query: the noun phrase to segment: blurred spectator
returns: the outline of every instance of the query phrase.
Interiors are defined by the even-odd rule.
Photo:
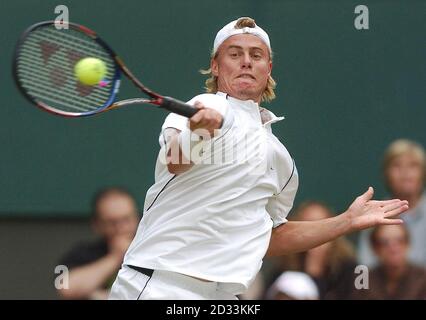
[[[65,299],[107,299],[109,291],[123,260],[124,255],[128,248],[135,234],[139,220],[136,204],[132,196],[125,190],[118,188],[108,188],[98,192],[93,199],[92,204],[92,226],[99,239],[93,242],[87,242],[78,244],[61,259],[60,264],[67,266],[70,271],[69,276],[69,288],[58,290],[59,295]]]
[[[317,287],[315,283],[310,276],[302,272],[292,271],[286,271],[281,274],[273,284],[267,293],[266,298],[270,300],[319,300],[319,292]]]
[[[307,273],[315,282],[319,290],[319,295],[320,299],[348,299],[353,289],[356,276],[354,272],[356,265],[355,252],[350,242],[344,236],[303,253],[281,257],[278,259],[278,267],[279,273],[285,270],[295,270]],[[297,209],[296,216],[291,220],[303,221],[316,220],[328,218],[333,216],[331,209],[326,205],[317,201],[309,201],[301,204]]]
[[[410,209],[401,216],[407,226],[411,239],[411,248],[409,254],[410,261],[426,268],[426,194],[424,190],[426,171],[426,155],[423,147],[415,142],[401,139],[394,142],[387,149],[384,156],[383,168],[385,183],[391,197],[409,201]],[[369,235],[372,229],[367,229],[360,233],[359,244],[358,259],[360,263],[369,266],[374,266],[377,262],[373,253],[369,245]]]
[[[370,237],[370,243],[379,261],[379,265],[369,273],[369,288],[365,289],[355,290],[353,297],[355,299],[396,299],[400,300],[405,299],[426,299],[426,272],[424,268],[415,266],[409,263],[407,256],[409,247],[410,239],[407,228],[403,225],[384,225],[374,228]]]

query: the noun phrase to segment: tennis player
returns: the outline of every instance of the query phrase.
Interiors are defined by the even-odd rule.
[[[371,187],[354,201],[346,211],[335,217],[318,221],[288,222],[286,217],[292,207],[298,184],[298,176],[294,161],[285,147],[272,132],[271,125],[283,119],[258,105],[262,102],[273,100],[275,83],[271,76],[272,64],[272,50],[268,34],[250,18],[243,17],[226,25],[216,34],[207,83],[208,93],[194,97],[189,103],[201,110],[190,119],[171,113],[163,124],[159,140],[161,147],[155,170],[155,182],[146,195],[144,213],[136,235],[125,256],[123,264],[111,291],[110,299],[236,299],[236,295],[243,293],[254,279],[265,255],[281,255],[310,249],[348,233],[381,224],[401,224],[401,219],[391,219],[408,209],[408,203],[397,199],[385,201],[372,201],[373,191]]]

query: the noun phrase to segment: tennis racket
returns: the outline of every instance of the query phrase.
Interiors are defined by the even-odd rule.
[[[68,29],[62,29],[53,21],[46,21],[32,25],[23,33],[16,46],[13,65],[13,73],[17,86],[26,98],[41,109],[58,115],[70,117],[78,117],[94,115],[123,106],[138,104],[151,104],[186,117],[191,117],[199,110],[183,102],[169,97],[163,96],[149,89],[134,76],[110,47],[93,31],[81,25],[69,22]],[[87,85],[78,80],[74,71],[76,64],[81,60],[89,57],[99,59],[106,65],[105,76],[95,85]],[[150,98],[135,98],[116,101],[120,86],[120,80],[122,73],[139,89]]]

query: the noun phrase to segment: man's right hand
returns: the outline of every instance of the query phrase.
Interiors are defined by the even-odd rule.
[[[221,128],[223,122],[223,118],[221,114],[217,111],[210,108],[206,108],[203,104],[199,102],[195,102],[194,107],[201,109],[196,114],[189,119],[189,124],[190,130],[201,136],[205,137],[207,134],[209,138],[210,137],[214,136],[214,131]]]
[[[201,102],[195,102],[194,107],[200,109],[196,114],[189,119],[189,129],[197,135],[201,136],[203,138],[208,139],[214,136],[216,130],[221,128],[223,120],[223,118],[221,114],[215,110],[210,108],[206,108]],[[183,154],[179,140],[180,131],[176,129],[174,130],[169,130],[167,140],[169,145],[166,159],[168,171],[173,174],[181,174],[189,170],[193,166],[193,162],[187,159]],[[177,152],[172,152],[173,150],[177,150]]]

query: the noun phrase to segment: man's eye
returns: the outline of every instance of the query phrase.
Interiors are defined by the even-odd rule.
[[[236,53],[230,53],[230,56],[232,57],[236,57],[239,55]]]

